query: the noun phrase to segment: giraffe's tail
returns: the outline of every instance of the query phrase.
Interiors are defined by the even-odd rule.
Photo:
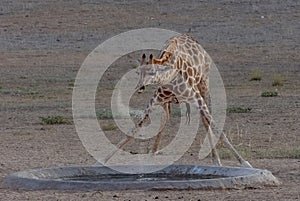
[[[188,103],[186,103],[186,110],[187,108],[186,113],[186,124],[190,124],[190,115],[191,111],[190,108],[190,104]]]

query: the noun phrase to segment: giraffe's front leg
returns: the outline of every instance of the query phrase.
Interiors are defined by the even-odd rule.
[[[150,114],[152,113],[154,105],[159,105],[163,107],[162,105],[168,101],[166,101],[164,102],[162,98],[160,96],[161,93],[157,92],[159,91],[158,89],[155,94],[150,100],[145,110],[144,116],[143,117],[135,126],[131,131],[129,135],[131,136],[135,136],[140,134],[141,129],[145,124],[149,124],[151,122],[150,118]],[[161,125],[159,133],[164,128],[166,123],[165,123]]]
[[[153,110],[153,107],[156,103],[157,97],[156,93],[150,100],[145,110],[144,116],[136,125],[134,129],[134,130],[138,130],[146,123],[150,123],[150,115]]]
[[[155,96],[151,98],[149,103],[145,111],[145,114],[141,121],[132,129],[125,139],[124,139],[117,144],[116,147],[115,151],[114,151],[107,156],[104,160],[104,163],[106,163],[117,151],[123,147],[130,141],[136,137],[139,133],[141,128],[146,121],[149,120],[149,116],[152,111],[152,109],[156,99],[156,94]]]
[[[170,118],[170,102],[167,102],[162,105],[162,106],[164,110],[164,115],[162,117],[162,123],[161,123],[159,131],[156,137],[155,142],[153,146],[152,153],[158,154],[157,153],[159,152],[157,152],[161,138],[162,134],[162,132],[164,129],[167,123]]]
[[[170,117],[170,105],[172,98],[173,94],[166,92],[163,88],[159,88],[156,92],[154,96],[151,98],[149,103],[145,111],[145,114],[143,119],[137,124],[136,128],[133,129],[135,133],[139,131],[142,126],[146,123],[149,123],[150,119],[150,115],[153,110],[153,106],[155,105],[159,105],[163,107],[164,112],[159,130],[156,136],[156,138],[152,149],[152,153],[157,153],[157,152],[162,135],[162,133]]]

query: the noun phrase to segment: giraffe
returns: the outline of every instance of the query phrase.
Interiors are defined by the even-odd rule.
[[[137,87],[139,91],[143,91],[146,85],[153,84],[159,84],[158,88],[153,97],[151,98],[146,110],[144,118],[139,122],[137,126],[133,131],[133,135],[138,132],[138,128],[141,128],[144,123],[149,119],[149,114],[151,113],[153,105],[161,105],[165,112],[165,116],[154,145],[153,150],[156,151],[160,140],[162,131],[169,117],[170,109],[170,103],[181,103],[183,102],[195,105],[198,109],[206,129],[209,133],[208,137],[211,145],[213,161],[219,165],[221,164],[218,154],[214,146],[212,146],[212,128],[216,128],[207,105],[207,97],[209,93],[208,88],[208,75],[212,60],[199,43],[187,34],[182,35],[173,37],[167,41],[165,46],[161,52],[159,59],[155,59],[150,54],[150,61],[145,63],[145,55],[143,55],[140,68],[141,72],[139,83]],[[222,139],[238,160],[243,166],[252,167],[249,163],[242,158],[230,143],[224,133],[219,131]],[[117,146],[119,149],[134,137],[128,137],[128,138],[120,142]],[[106,158],[106,161],[112,156],[111,155]]]
[[[176,70],[168,67],[156,64],[150,64],[146,65],[140,66],[141,73],[138,86],[145,86],[154,84],[159,86],[157,92],[150,100],[146,110],[145,111],[145,117],[140,121],[135,129],[133,129],[133,136],[128,137],[117,145],[118,148],[121,148],[129,141],[134,138],[134,135],[138,133],[144,122],[148,119],[154,105],[158,105],[163,106],[164,104],[173,102],[175,98],[178,103],[188,103],[197,107],[204,123],[208,127],[207,129],[209,133],[208,137],[211,145],[212,150],[216,148],[212,144],[212,140],[213,130],[216,131],[223,141],[240,163],[244,167],[252,168],[249,162],[244,159],[237,151],[229,141],[227,137],[223,131],[218,130],[205,102],[203,98],[198,96],[196,92],[191,88],[188,85],[182,75],[178,74]],[[218,155],[215,156],[218,158],[214,159],[221,165]],[[160,87],[165,91],[158,92]],[[163,93],[164,98],[160,98]],[[108,160],[112,155],[106,158]]]

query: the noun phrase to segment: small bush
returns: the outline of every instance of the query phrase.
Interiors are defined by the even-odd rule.
[[[262,93],[261,96],[264,97],[274,97],[278,96],[278,92],[274,91],[266,91]]]
[[[40,117],[41,120],[43,124],[49,125],[60,124],[66,124],[70,123],[65,117],[61,116],[57,115],[59,116],[54,116]]]
[[[227,112],[230,113],[248,113],[253,109],[251,108],[247,107],[249,108],[235,107],[229,107],[228,109],[227,107]]]

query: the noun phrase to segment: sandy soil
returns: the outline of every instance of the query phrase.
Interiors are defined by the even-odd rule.
[[[0,3],[0,119],[0,180],[10,173],[33,168],[72,165],[94,164],[95,160],[84,149],[72,123],[59,125],[42,125],[40,117],[51,115],[61,115],[72,119],[72,88],[77,72],[86,56],[100,43],[119,33],[133,29],[147,27],[155,27],[169,29],[181,32],[188,32],[200,42],[214,60],[223,78],[227,95],[227,102],[230,107],[251,107],[251,113],[229,113],[226,120],[225,130],[235,145],[239,145],[240,152],[257,168],[269,169],[283,182],[280,187],[259,189],[208,191],[147,191],[77,192],[47,191],[18,191],[6,189],[0,186],[0,200],[300,200],[300,149],[299,124],[300,103],[299,99],[300,93],[300,27],[299,22],[300,12],[300,1],[246,1],[173,1],[169,3],[162,1],[113,1],[78,0],[74,1],[62,0],[29,1],[5,0]],[[109,107],[109,99],[101,97],[111,94],[115,81],[124,72],[119,70],[127,66],[131,68],[137,54],[126,56],[113,64],[110,74],[102,81],[97,98],[97,110]],[[178,163],[203,163],[196,158],[199,145],[198,136],[191,148]],[[261,81],[249,81],[251,72],[257,70],[263,72]],[[120,130],[106,131],[113,141],[117,143],[121,136]],[[272,80],[277,74],[284,78],[283,86],[272,86]],[[279,97],[260,97],[262,91],[278,91]],[[132,142],[126,149],[133,151],[139,146],[138,142]],[[137,101],[141,107],[146,104],[147,100],[137,97]],[[176,120],[175,116],[168,125],[167,131],[171,134],[172,125]],[[168,143],[173,137],[167,134],[162,144]],[[113,120],[100,120],[101,125],[111,124]],[[224,150],[223,155],[227,164],[231,159]],[[142,144],[146,150],[152,141]],[[151,96],[151,90],[147,90],[146,96]]]

